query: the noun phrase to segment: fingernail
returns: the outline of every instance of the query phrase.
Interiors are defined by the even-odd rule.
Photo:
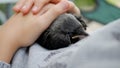
[[[23,11],[27,9],[27,6],[23,6],[22,11],[23,9]]]
[[[17,5],[18,6],[16,6],[13,8],[19,9],[21,7]]]
[[[36,12],[38,9],[38,7],[34,6],[32,10],[32,11]]]
[[[62,0],[61,5],[64,10],[69,8],[69,3],[65,1],[63,1]]]
[[[19,10],[21,7],[21,5],[17,5],[13,8]]]
[[[16,6],[12,8],[14,9],[13,10],[17,12],[19,12],[20,8]]]

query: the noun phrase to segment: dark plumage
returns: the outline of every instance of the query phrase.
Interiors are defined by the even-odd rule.
[[[89,35],[85,32],[86,26],[86,24],[78,17],[73,16],[75,15],[69,14],[62,14],[64,15],[60,15],[51,25],[47,30],[43,33],[42,34],[37,40],[36,42],[42,46],[43,47],[47,49],[52,50],[66,47],[70,45],[71,44],[75,43],[80,40]]]

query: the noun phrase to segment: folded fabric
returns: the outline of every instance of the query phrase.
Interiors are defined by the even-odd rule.
[[[107,26],[103,27],[102,29],[98,30],[95,32],[91,33],[91,35],[87,38],[82,40],[75,44],[68,47],[56,50],[47,50],[43,48],[39,45],[38,44],[34,44],[34,45],[28,48],[22,48],[18,50],[13,58],[12,62],[11,63],[11,68],[120,68],[120,29],[120,19],[116,21],[115,21]]]

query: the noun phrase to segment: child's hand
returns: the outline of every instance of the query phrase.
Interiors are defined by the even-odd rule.
[[[13,10],[16,12],[20,12],[20,11],[25,14],[27,14],[31,9],[34,14],[35,14],[39,12],[43,7],[45,4],[52,3],[56,4],[60,2],[62,0],[19,0],[15,6],[14,6]]]
[[[55,5],[54,3],[53,5],[51,4],[45,5],[43,9],[39,13],[35,15],[30,12],[28,14],[24,15],[21,12],[19,13],[14,14],[7,22],[0,27],[0,61],[4,61],[9,63],[14,54],[18,48],[22,47],[26,47],[29,46],[35,42],[36,40],[41,34],[44,30],[48,28],[51,23],[52,23],[54,19],[58,17],[59,15],[65,13],[68,9],[69,11],[70,6],[69,6],[70,4],[66,1],[63,1],[59,2],[59,3]]]

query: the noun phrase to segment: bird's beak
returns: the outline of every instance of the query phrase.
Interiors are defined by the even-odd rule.
[[[81,35],[76,35],[71,38],[74,39],[79,39],[79,40],[83,39],[89,35],[86,33]]]

